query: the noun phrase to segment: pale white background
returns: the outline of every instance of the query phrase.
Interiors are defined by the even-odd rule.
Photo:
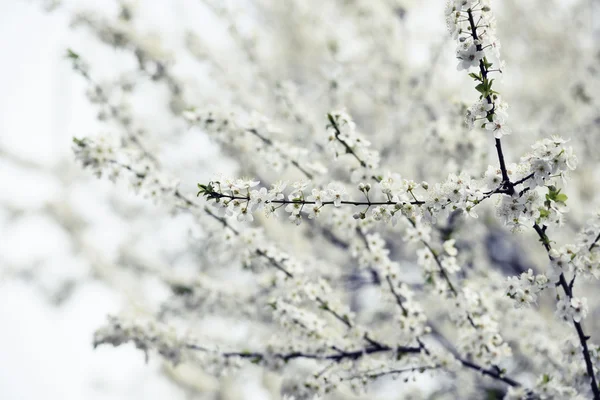
[[[106,314],[118,312],[122,300],[107,285],[98,281],[90,281],[76,287],[75,292],[58,307],[52,304],[45,295],[60,280],[86,275],[87,264],[70,256],[69,238],[39,211],[44,202],[61,196],[61,183],[51,172],[59,162],[72,162],[70,138],[79,132],[94,130],[95,114],[85,97],[81,80],[73,74],[63,55],[67,47],[84,45],[68,28],[68,19],[64,13],[45,14],[37,1],[0,0],[0,151],[9,152],[25,163],[23,169],[0,153],[0,398],[8,400],[32,399],[65,400],[98,399],[184,399],[184,392],[158,373],[159,363],[150,361],[146,366],[142,353],[130,347],[92,349],[93,331],[105,321]],[[52,269],[38,272],[41,279],[34,282],[13,277],[15,270],[48,259],[54,260]],[[37,167],[27,169],[26,162],[48,167],[48,173]],[[16,217],[9,211],[13,208],[21,208],[26,211]],[[80,193],[82,204],[87,194]],[[114,232],[114,227],[108,226],[105,230]]]

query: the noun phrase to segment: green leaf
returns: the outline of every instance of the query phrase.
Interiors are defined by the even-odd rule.
[[[560,190],[557,190],[555,186],[551,185],[549,186],[548,187],[548,192],[545,197],[547,201],[556,201],[556,197],[560,192]]]
[[[561,193],[561,189],[557,189],[555,186],[551,185],[548,188],[549,193],[545,195],[547,202],[553,202],[564,203],[567,201],[568,197],[565,193]]]
[[[567,195],[563,193],[560,193],[555,196],[555,202],[559,202],[564,203],[567,201],[568,197]]]
[[[66,57],[73,60],[77,60],[81,57],[78,54],[71,49],[67,49],[67,52]]]
[[[481,77],[480,73],[478,74],[473,73],[469,73],[469,76],[473,78],[474,80],[479,81],[483,81],[482,77]]]
[[[205,196],[209,199],[214,198],[220,198],[216,194],[212,185],[211,181],[208,185],[204,185],[199,183],[197,185],[199,190],[197,194],[197,197],[201,195],[201,194]]]
[[[494,64],[489,62],[488,62],[486,57],[483,58],[483,63],[485,68],[488,69]]]

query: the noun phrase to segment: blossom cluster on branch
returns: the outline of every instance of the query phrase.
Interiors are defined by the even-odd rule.
[[[577,143],[543,131],[541,140],[517,134],[520,146],[505,155],[503,139],[512,131],[506,124],[508,104],[498,91],[497,77],[505,73],[491,0],[450,0],[446,7],[446,24],[456,44],[457,69],[472,79],[479,99],[470,106],[451,107],[445,100],[431,97],[435,69],[411,71],[392,39],[409,1],[329,2],[317,10],[300,0],[285,3],[257,1],[255,10],[298,24],[283,30],[291,43],[304,43],[289,54],[291,46],[272,47],[275,34],[259,25],[244,26],[244,6],[202,1],[213,17],[224,22],[231,38],[232,60],[211,52],[210,44],[188,31],[183,51],[209,75],[199,91],[180,75],[168,50],[136,31],[136,9],[124,1],[116,22],[86,12],[75,15],[73,27],[85,27],[104,43],[132,56],[137,68],[107,83],[96,79],[83,54],[70,50],[67,57],[88,86],[87,96],[114,133],[73,139],[74,158],[96,176],[123,183],[170,211],[189,214],[201,234],[190,243],[184,258],[187,274],[171,267],[147,271],[170,291],[166,299],[144,317],[114,316],[95,333],[94,346],[132,343],[147,355],[154,351],[173,364],[190,363],[216,375],[236,372],[241,368],[260,368],[283,376],[280,393],[301,398],[377,391],[377,382],[401,378],[410,382],[425,374],[432,389],[423,392],[417,384],[404,388],[411,398],[599,399],[600,348],[592,341],[595,305],[584,290],[600,277],[600,220],[597,214],[569,244],[557,245],[560,230],[569,228],[570,182],[579,164],[574,149]],[[131,104],[137,87],[152,84],[166,88],[169,125],[217,145],[220,157],[238,162],[239,170],[218,176],[219,166],[210,165],[211,179],[202,175],[194,198],[195,166],[185,171],[188,176],[174,179],[159,145],[148,145],[153,134],[157,143],[169,143],[152,124],[144,125]],[[522,249],[512,237],[538,240],[542,245],[523,252],[546,256],[524,261],[500,245]],[[219,318],[229,331],[245,331],[243,340],[211,335],[204,318]],[[284,73],[270,59],[290,56],[297,61]],[[218,89],[217,102],[202,93],[213,83]],[[227,74],[225,66],[246,65],[235,78]],[[334,29],[330,20],[339,16],[342,22]],[[434,144],[422,147],[421,137]],[[490,239],[496,231],[503,241]]]

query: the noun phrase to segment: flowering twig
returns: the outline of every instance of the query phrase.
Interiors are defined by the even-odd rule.
[[[507,171],[500,138],[495,138],[495,144],[503,180],[504,188],[509,196],[514,190],[514,184],[511,184]],[[474,21],[472,9],[470,7],[467,11],[469,23],[471,30],[471,34],[478,52],[482,52],[482,46],[479,42],[479,39],[477,31],[477,27]],[[484,63],[485,58],[479,59],[479,68],[482,79],[482,82],[488,82],[488,68],[485,62]],[[492,100],[491,93],[487,93],[485,97],[488,103],[492,105],[492,109],[488,111],[487,119],[491,122],[494,114],[494,108],[495,106]]]
[[[595,376],[594,369],[587,343],[590,337],[585,334],[581,323],[577,321],[573,320],[573,324],[577,333],[582,348],[582,352],[586,366],[587,373],[590,379],[590,384],[595,400],[600,399],[600,390]],[[546,226],[541,227],[536,223],[533,227],[540,239],[540,240],[547,252],[550,262],[553,262],[553,258],[551,254],[552,246],[551,248],[550,240],[546,233]],[[562,288],[569,300],[573,299],[572,286],[567,283],[564,273],[560,273],[558,284]],[[590,248],[593,248],[593,244]]]
[[[359,162],[362,167],[366,167],[367,166],[366,162],[359,157],[348,143],[342,138],[342,134],[339,127],[337,122],[332,114],[327,114],[328,118],[332,128],[334,129],[335,135],[335,139],[345,147],[346,153],[351,154]]]
[[[348,359],[351,360],[356,360],[367,355],[393,351],[402,354],[412,354],[421,352],[420,347],[412,347],[400,346],[393,348],[386,346],[370,346],[358,350],[350,351],[346,351],[336,348],[334,353],[326,353],[322,354],[298,352],[282,353],[276,353],[272,354],[257,352],[224,352],[219,354],[225,358],[234,357],[246,358],[259,361],[270,357],[280,359],[286,362],[295,359],[301,359],[330,360],[338,362]],[[209,351],[208,349],[194,344],[190,344],[186,346],[191,350]]]
[[[383,205],[390,206],[394,206],[398,204],[398,202],[390,201],[372,201],[368,200],[364,201],[347,200],[335,201],[323,201],[321,202],[305,200],[300,198],[289,200],[284,199],[276,200],[267,200],[265,204],[275,204],[286,205],[290,204],[302,206],[309,205],[318,205],[322,206],[329,205],[338,205],[336,204],[359,206],[378,206]],[[248,201],[252,200],[251,195],[243,196],[239,196],[222,193],[214,190],[203,190],[198,193],[199,196],[201,194],[205,196],[209,199],[218,199],[239,200]],[[424,201],[411,201],[404,204],[423,205]]]
[[[79,73],[87,82],[89,86],[88,91],[88,96],[92,103],[97,103],[101,106],[105,106],[110,112],[110,116],[122,126],[127,135],[127,139],[137,146],[150,161],[156,165],[160,164],[158,160],[152,153],[151,154],[141,142],[138,136],[131,127],[132,116],[127,108],[113,104],[110,99],[103,86],[95,82],[90,73],[88,64],[83,60],[79,54],[70,49],[67,52],[67,57],[72,63],[73,70]]]

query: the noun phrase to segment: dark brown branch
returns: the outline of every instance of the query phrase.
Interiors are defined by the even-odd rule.
[[[266,358],[272,357],[280,359],[286,362],[295,359],[310,359],[323,360],[340,361],[348,359],[351,360],[356,360],[366,355],[384,352],[394,351],[403,354],[416,354],[421,352],[421,348],[417,347],[398,346],[394,348],[386,346],[370,346],[358,350],[350,351],[345,351],[334,347],[334,353],[322,354],[298,352],[284,353],[277,353],[271,354],[256,352],[226,352],[221,354],[224,358],[235,357],[247,358],[259,361]],[[208,351],[206,348],[192,344],[185,346],[191,350]]]
[[[359,206],[382,206],[380,205],[394,206],[399,203],[389,200],[387,201],[340,201],[341,204]],[[223,198],[231,200],[251,201],[251,196],[240,196],[230,195],[212,191],[213,192],[204,192],[209,199],[219,199]],[[270,204],[276,204],[285,205],[289,204],[308,205],[314,205],[318,203],[315,201],[309,201],[301,199],[288,200],[282,199],[284,200],[271,200],[265,203]],[[410,202],[401,202],[404,204],[423,205],[424,201],[412,201]],[[334,205],[335,201],[324,201],[320,203],[324,206],[327,205]]]

